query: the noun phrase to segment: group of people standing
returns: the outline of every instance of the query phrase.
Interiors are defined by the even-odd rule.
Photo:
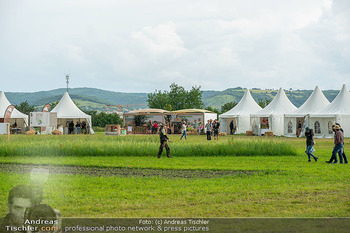
[[[80,134],[81,133],[85,134],[87,133],[86,126],[87,126],[85,121],[79,122],[81,121],[77,121],[75,125],[73,121],[70,121],[68,125],[68,134],[73,134],[74,132],[75,127],[76,129],[76,134]]]
[[[339,161],[342,165],[343,163],[347,164],[348,162],[347,158],[344,151],[344,132],[340,125],[340,124],[337,123],[331,127],[334,132],[334,146],[330,160],[326,161],[326,163],[338,163],[337,155],[337,153],[339,157]],[[314,134],[313,129],[306,127],[305,131],[307,150],[306,148],[306,153],[308,156],[308,162],[311,162],[311,158],[312,156],[316,163],[318,159],[313,153],[315,151],[313,147],[315,143],[313,138]]]
[[[159,125],[157,121],[152,122],[151,119],[147,124],[147,130],[149,134],[157,134],[159,129]]]
[[[214,135],[214,141],[216,136],[216,140],[218,140],[218,139],[220,128],[220,122],[215,119],[213,122],[210,118],[207,123],[205,127],[206,128],[207,136],[207,140],[211,140],[212,135]]]
[[[219,121],[210,119],[211,120],[208,120],[206,125],[205,126],[207,136],[207,140],[211,140],[212,135],[214,135],[214,141],[216,136],[217,141],[218,140],[220,125]],[[185,121],[183,121],[181,128],[181,130],[182,134],[180,139],[181,141],[184,136],[186,141],[187,139],[187,135],[186,130],[187,132],[187,126]],[[200,121],[198,125],[196,125],[197,122],[195,121],[195,128],[198,129],[198,133],[199,135],[203,127],[201,127],[202,125]]]

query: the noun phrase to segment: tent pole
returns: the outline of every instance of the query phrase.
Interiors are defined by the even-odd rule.
[[[10,125],[11,124],[7,123],[7,141],[11,140],[10,139]]]

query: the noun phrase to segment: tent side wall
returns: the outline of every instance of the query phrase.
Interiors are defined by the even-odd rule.
[[[259,135],[261,134],[260,123],[260,117],[255,117],[257,116],[253,117],[251,115],[250,120],[250,127],[254,135]]]
[[[282,136],[284,133],[284,115],[274,115],[273,114],[272,119],[271,123],[273,125],[269,127],[271,128],[272,127],[273,134],[277,136]],[[271,119],[269,116],[269,120]]]
[[[250,120],[250,116],[248,115],[242,115],[236,118],[237,128],[236,134],[244,134],[247,132],[245,131],[251,130]]]
[[[309,117],[307,121],[307,125],[308,127],[313,129],[315,134],[314,138],[334,138],[333,131],[329,129],[329,124],[333,125],[336,121],[336,118],[334,117]],[[319,131],[318,129],[319,127]]]
[[[296,137],[296,126],[297,122],[296,117],[285,117],[284,120],[284,136],[289,137]],[[291,131],[289,131],[289,127],[291,127]]]
[[[344,131],[344,137],[350,137],[350,116],[340,116],[338,117],[337,115],[337,119],[336,122],[339,123]]]
[[[228,124],[230,123],[227,123],[231,121],[227,121],[230,119],[224,118],[219,117],[220,125],[220,132],[226,132],[224,133],[229,134],[229,127],[226,125]]]

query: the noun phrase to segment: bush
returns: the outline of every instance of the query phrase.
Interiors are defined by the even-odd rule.
[[[104,132],[105,131],[105,127],[94,126],[93,128],[94,132]]]

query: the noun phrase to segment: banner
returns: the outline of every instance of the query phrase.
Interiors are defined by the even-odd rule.
[[[43,107],[42,112],[48,112],[50,108],[50,104],[47,104]]]
[[[31,112],[30,115],[30,126],[37,127],[56,127],[57,125],[57,113],[55,112]]]
[[[12,113],[14,109],[14,106],[13,105],[9,105],[6,110],[4,116],[4,123],[9,123],[11,116]]]

